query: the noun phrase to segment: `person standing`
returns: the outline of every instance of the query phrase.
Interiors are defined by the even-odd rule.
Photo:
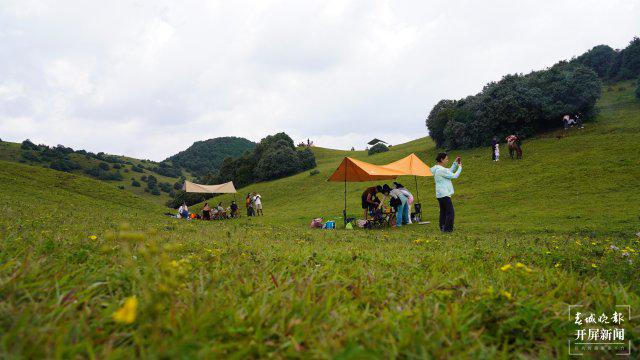
[[[458,156],[453,164],[450,168],[445,168],[449,162],[448,155],[445,153],[439,153],[436,158],[437,164],[430,168],[434,178],[435,184],[436,197],[438,201],[440,209],[439,225],[442,232],[452,232],[454,227],[454,209],[451,198],[454,193],[453,185],[451,180],[459,177],[462,170],[461,158]]]
[[[492,140],[492,147],[491,153],[493,162],[494,161],[496,161],[495,150],[496,150],[496,146],[498,143],[497,138],[495,135]]]
[[[249,217],[253,215],[252,199],[251,194],[252,193],[248,193],[245,199],[245,203],[247,212],[247,216]]]
[[[254,193],[253,200],[255,211],[256,216],[260,215],[264,215],[263,214],[261,199],[261,195],[258,193]]]

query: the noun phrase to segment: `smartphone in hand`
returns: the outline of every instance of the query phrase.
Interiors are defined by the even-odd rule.
[[[461,164],[461,157],[459,156],[457,156],[456,161],[458,164]]]

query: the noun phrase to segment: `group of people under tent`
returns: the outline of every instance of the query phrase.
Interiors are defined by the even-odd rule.
[[[231,201],[228,207],[225,208],[220,201],[217,206],[210,206],[208,202],[205,203],[202,210],[202,215],[190,212],[186,203],[183,203],[179,208],[177,217],[184,219],[220,220],[222,219],[237,218],[240,216],[237,205],[235,201]]]
[[[413,195],[401,184],[397,182],[393,182],[393,188],[386,184],[373,186],[366,189],[362,194],[362,205],[365,220],[377,212],[383,211],[386,199],[390,198],[389,205],[395,214],[395,226],[398,227],[412,223],[410,215],[410,208],[414,201]],[[439,225],[440,230],[444,232],[452,232],[454,225],[454,209],[451,197],[454,193],[453,185],[451,180],[459,177],[462,170],[462,165],[461,158],[458,156],[450,167],[447,167],[449,161],[448,154],[444,153],[439,153],[436,157],[436,165],[430,168],[434,177],[436,197],[438,201],[440,210]],[[382,194],[384,196],[382,200],[379,199],[378,194]]]

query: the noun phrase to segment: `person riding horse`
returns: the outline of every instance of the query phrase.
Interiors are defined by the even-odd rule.
[[[515,135],[511,135],[506,138],[506,139],[508,146],[510,158],[513,159],[514,157],[514,151],[517,155],[517,159],[522,159],[521,138]]]

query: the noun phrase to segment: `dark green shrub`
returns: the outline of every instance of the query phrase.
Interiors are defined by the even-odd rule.
[[[640,101],[640,76],[637,81],[637,84],[635,92],[636,98],[638,98]]]
[[[159,189],[163,192],[169,193],[172,189],[172,185],[170,183],[164,182],[160,182],[162,183],[158,183],[158,185]]]
[[[136,187],[141,187],[141,186],[140,182],[136,181],[137,180],[132,180],[131,185],[131,186]]]
[[[389,150],[387,146],[382,143],[377,143],[368,150],[368,155],[373,155],[373,154],[385,152]]]
[[[310,176],[312,176],[316,175],[320,173],[320,171],[316,169],[315,169],[311,171],[310,172]]]
[[[21,149],[24,150],[39,150],[39,147],[28,139],[25,139],[21,144]]]
[[[109,164],[105,162],[100,162],[98,166],[101,170],[106,171],[108,171],[110,168]]]

